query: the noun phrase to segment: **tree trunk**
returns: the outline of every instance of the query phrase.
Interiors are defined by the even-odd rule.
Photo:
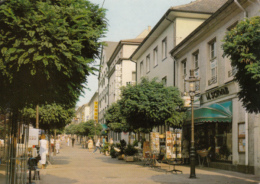
[[[56,156],[56,129],[54,129],[54,151],[53,155]]]
[[[131,132],[129,132],[128,140],[129,138],[128,143],[130,146],[131,144]]]

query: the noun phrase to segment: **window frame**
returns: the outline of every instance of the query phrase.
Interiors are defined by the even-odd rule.
[[[154,60],[153,64],[154,62],[154,67],[158,65],[158,46],[156,46],[153,50],[153,62]]]
[[[162,60],[165,60],[167,57],[167,37],[165,37],[162,41]]]
[[[150,71],[150,55],[149,53],[146,57],[146,73],[149,73]]]

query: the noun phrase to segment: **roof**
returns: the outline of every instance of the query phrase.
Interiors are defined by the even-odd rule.
[[[232,3],[233,3],[233,0],[227,0],[220,8],[205,21],[198,27],[192,32],[183,40],[175,47],[170,51],[171,55],[174,55],[174,53],[181,49],[182,49],[183,45],[188,42],[189,42],[190,39],[194,36],[204,27],[211,21],[216,17],[227,7]]]
[[[131,42],[140,43],[145,39],[143,38],[134,38],[136,39],[132,39],[120,40],[123,42]]]
[[[206,19],[220,8],[224,3],[228,1],[229,0],[198,0],[188,4],[172,7],[168,9],[168,10],[157,23],[144,40],[130,57],[131,61],[132,59],[134,60],[140,56],[146,49],[146,48],[150,46],[161,33],[161,32],[165,30],[168,25],[175,19],[173,18],[180,17],[195,18]]]
[[[106,41],[104,42],[108,45],[104,46],[104,50],[106,51],[106,57],[109,59],[113,53],[118,43],[119,42]]]
[[[194,12],[198,12],[213,13],[223,5],[228,0],[197,0],[188,4],[177,6],[170,8],[173,10]]]

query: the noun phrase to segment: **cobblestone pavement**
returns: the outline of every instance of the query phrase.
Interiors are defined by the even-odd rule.
[[[225,171],[206,167],[202,168],[196,168],[196,179],[190,179],[189,176],[190,168],[185,166],[176,166],[176,169],[182,170],[183,174],[168,173],[164,172],[169,169],[169,166],[165,164],[161,169],[156,169],[142,166],[141,162],[126,162],[122,160],[113,159],[109,156],[105,156],[97,152],[93,154],[92,151],[80,147],[77,143],[74,148],[66,146],[64,141],[62,145],[61,153],[51,159],[52,165],[48,165],[47,169],[41,170],[41,180],[35,182],[42,184],[109,184],[151,184],[164,184],[168,183],[181,184],[187,184],[191,183],[198,184],[215,184],[219,183],[224,184],[260,184],[260,178],[253,175],[249,175],[235,172]]]
[[[176,168],[184,172],[182,173],[167,173],[164,171],[169,170],[169,166],[165,164],[163,165],[162,169],[156,169],[148,167],[144,167],[140,162],[126,162],[122,160],[113,159],[109,156],[104,156],[97,151],[94,155],[91,151],[81,148],[79,144],[76,144],[74,148],[66,146],[65,142],[62,142],[62,147],[59,155],[51,157],[51,165],[48,165],[46,169],[41,169],[41,180],[33,181],[37,184],[112,184],[185,184],[227,184],[260,184],[260,177],[236,172],[227,171],[204,167],[203,168],[197,167],[196,170],[197,179],[189,179],[190,168],[185,166],[176,166]],[[4,184],[4,171],[0,169],[0,184]]]

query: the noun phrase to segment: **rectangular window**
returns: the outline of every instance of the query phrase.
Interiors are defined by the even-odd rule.
[[[208,84],[209,86],[213,84],[217,83],[217,61],[216,44],[216,39],[214,38],[210,43],[209,41],[210,61],[210,79],[208,80]]]
[[[143,67],[143,61],[141,61],[140,64],[140,74],[141,78],[143,75],[143,71],[144,67],[143,69],[144,65]]]
[[[164,86],[167,86],[167,77],[166,75],[163,79],[162,77],[162,82]]]
[[[216,41],[215,40],[213,41],[209,44],[210,46],[210,60],[214,59],[216,56]]]
[[[151,54],[147,55],[146,60],[146,72],[148,73],[150,70],[150,55]]]
[[[186,59],[181,62],[182,63],[183,71],[183,91],[186,92],[186,84],[185,80],[187,73],[186,69],[187,71],[186,64]]]
[[[156,47],[153,51],[154,67],[155,66],[159,65],[158,64],[158,47]]]
[[[132,81],[136,81],[136,72],[132,72]]]
[[[198,62],[199,58],[199,53],[197,50],[193,55],[194,67],[195,69],[199,68],[199,62],[198,64],[199,60]]]
[[[162,59],[165,59],[167,56],[167,36],[164,40],[163,38],[162,45]]]

